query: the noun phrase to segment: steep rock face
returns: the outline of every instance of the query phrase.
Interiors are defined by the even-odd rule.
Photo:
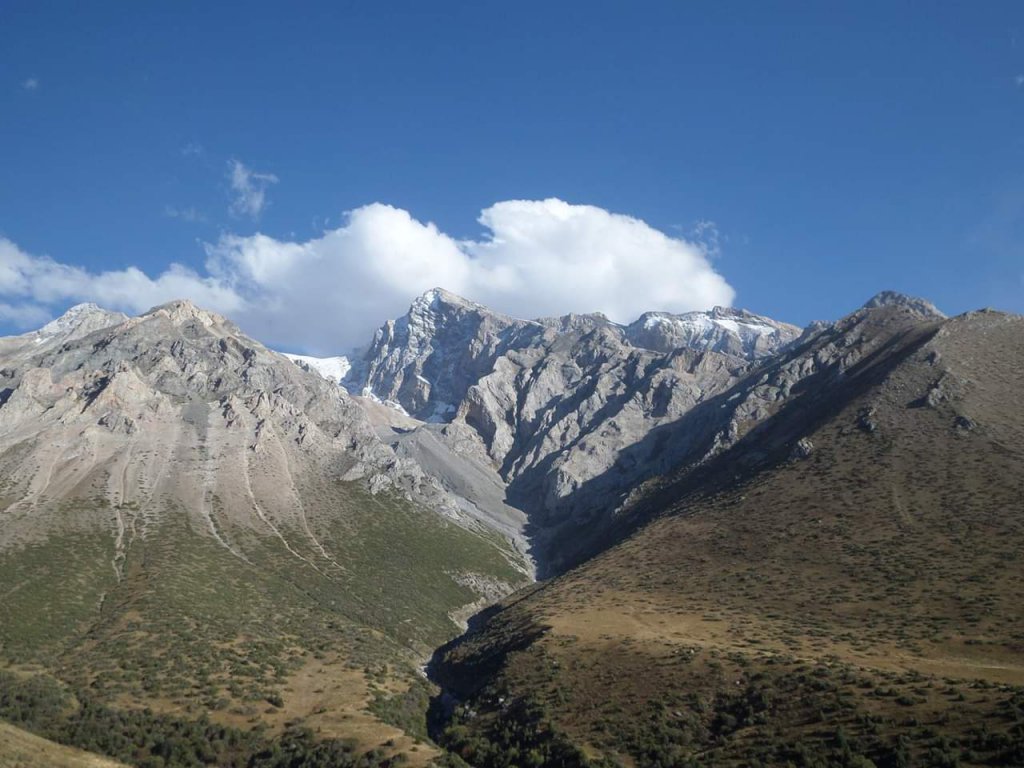
[[[678,316],[650,313],[626,328],[597,313],[527,321],[512,319],[438,289],[416,299],[407,315],[380,328],[364,359],[346,380],[346,386],[401,405],[412,417],[449,424],[434,436],[455,444],[463,454],[485,454],[506,484],[509,502],[528,513],[534,545],[542,559],[550,560],[559,546],[555,539],[583,528],[599,528],[636,484],[674,465],[682,445],[651,436],[689,412],[694,406],[732,384],[760,360],[794,340],[798,329],[737,310],[722,310]]]
[[[527,345],[544,330],[539,324],[520,321],[494,312],[441,289],[434,289],[417,298],[405,316],[387,323],[379,329],[363,358],[356,361],[344,384],[353,392],[371,394],[383,400],[400,403],[408,413],[427,421],[447,421],[451,419],[468,388],[491,369],[495,359],[509,349]]]
[[[611,519],[634,486],[671,468],[682,443],[663,440],[662,432],[715,392],[730,385],[745,368],[735,360],[715,353],[682,352],[666,357],[634,349],[625,354],[615,348],[613,353],[580,364],[580,356],[559,359],[556,355],[529,361],[513,376],[499,374],[484,379],[468,396],[465,419],[471,425],[487,424],[485,414],[514,434],[501,434],[489,444],[491,455],[504,453],[504,474],[509,483],[509,499],[530,512],[537,555],[549,573],[559,571],[580,554]],[[594,339],[580,339],[570,353],[593,353]],[[503,409],[518,384],[521,398],[512,408]],[[504,413],[504,422],[494,417]]]

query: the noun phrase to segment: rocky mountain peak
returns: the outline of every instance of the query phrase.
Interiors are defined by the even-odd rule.
[[[388,321],[378,329],[371,344],[361,359],[352,361],[352,370],[344,382],[348,390],[401,404],[409,413],[428,420],[444,421],[452,414],[468,387],[489,370],[489,360],[521,328],[530,326],[538,332],[542,326],[506,316],[440,288],[434,288],[415,299],[405,316]]]
[[[70,308],[62,315],[48,323],[34,333],[40,341],[49,338],[59,338],[64,339],[74,336],[81,336],[108,327],[119,324],[128,319],[126,315],[104,309],[93,303],[81,303]]]
[[[726,354],[735,366],[764,358],[780,350],[799,336],[799,328],[742,310],[718,307],[713,310],[676,315],[664,312],[648,312],[628,327],[611,321],[602,313],[572,314],[535,320],[515,319],[437,287],[415,299],[406,315],[381,325],[366,353],[354,361],[343,382],[349,391],[400,404],[411,415],[423,420],[448,422],[455,417],[473,387],[499,370],[511,373],[556,349],[573,361],[572,366],[604,360],[611,365],[626,360],[634,348],[666,355],[681,349]]]
[[[440,287],[435,287],[423,293],[412,302],[410,312],[420,309],[427,308],[437,309],[445,307],[478,309],[488,311],[485,307]]]
[[[434,288],[425,292],[413,301],[406,315],[394,321],[394,326],[399,335],[407,329],[412,340],[431,334],[441,326],[462,322],[467,318],[486,319],[500,326],[520,322],[513,318],[441,288]]]
[[[152,308],[139,317],[144,318],[163,317],[178,325],[195,322],[207,328],[215,326],[221,326],[232,329],[237,327],[224,317],[211,311],[200,308],[188,299],[178,299]]]
[[[885,307],[901,307],[921,316],[941,319],[947,317],[934,304],[924,299],[910,296],[891,290],[886,290],[877,294],[863,305],[863,309],[873,309]]]

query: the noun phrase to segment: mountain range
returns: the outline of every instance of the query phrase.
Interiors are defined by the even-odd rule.
[[[927,301],[885,291],[840,320],[799,328],[733,308],[677,314],[650,311],[626,326],[595,314],[525,320],[509,317],[438,288],[416,298],[405,316],[384,323],[363,350],[330,358],[278,354],[224,318],[179,300],[134,318],[82,304],[37,331],[0,341],[0,718],[39,737],[138,765],[389,765],[404,762],[476,765],[1011,765],[1024,760],[1024,627],[1018,605],[1024,525],[1024,415],[1018,395],[1024,368],[1024,318],[986,310],[948,319]]]

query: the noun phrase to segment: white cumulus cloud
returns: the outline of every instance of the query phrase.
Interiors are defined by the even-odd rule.
[[[138,313],[159,304],[181,297],[190,298],[199,304],[227,314],[239,311],[244,303],[243,299],[221,281],[208,276],[202,276],[184,266],[173,264],[153,279],[136,267],[100,272],[92,272],[83,268],[58,262],[48,257],[28,254],[8,239],[0,238],[0,318],[20,328],[37,327],[70,304],[85,301],[92,301],[108,308]]]
[[[330,352],[366,342],[381,320],[404,312],[411,298],[431,288],[442,287],[500,311],[520,317],[550,316],[570,312],[600,311],[617,321],[630,321],[645,310],[685,311],[731,304],[735,292],[712,267],[702,246],[664,234],[638,219],[609,212],[603,209],[551,199],[542,201],[503,201],[483,211],[479,220],[488,232],[481,239],[460,241],[394,207],[376,203],[349,212],[346,224],[307,242],[282,241],[262,235],[248,237],[226,236],[208,248],[208,269],[248,298],[248,307],[238,322],[253,332],[280,343],[303,343],[314,352]]]
[[[229,211],[236,216],[246,216],[253,219],[258,219],[268,203],[266,193],[268,186],[278,183],[278,179],[274,174],[257,172],[246,166],[238,160],[233,160],[229,163],[228,178],[232,197]]]
[[[22,253],[11,242],[0,240],[0,301],[50,308],[71,300],[90,300],[114,309],[137,312],[173,298],[185,298],[230,316],[249,334],[275,347],[318,354],[337,353],[368,342],[383,320],[403,314],[413,297],[438,286],[508,314],[526,318],[601,310],[613,320],[628,323],[645,310],[686,311],[733,303],[734,291],[710,263],[706,246],[666,234],[637,219],[594,207],[550,199],[541,201],[504,201],[485,209],[478,218],[485,231],[478,239],[459,240],[397,208],[377,203],[351,210],[342,225],[304,242],[280,240],[261,234],[249,236],[226,235],[208,246],[205,275],[175,264],[153,279],[136,269],[97,273]]]

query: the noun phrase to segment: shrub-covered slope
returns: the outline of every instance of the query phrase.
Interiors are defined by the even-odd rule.
[[[1024,572],[1024,412],[1018,400],[1024,367],[1024,318],[985,311],[947,320],[885,305],[864,310],[807,340],[765,372],[769,380],[780,368],[804,365],[809,373],[763,418],[741,426],[731,448],[663,480],[634,505],[636,533],[586,564],[503,605],[469,636],[437,654],[436,673],[462,701],[451,716],[444,740],[477,766],[618,764],[644,766],[693,765],[1018,765],[1024,762],[1024,618],[1019,605]],[[757,387],[741,382],[722,402],[752,403]],[[844,366],[830,367],[823,347],[851,357]]]

